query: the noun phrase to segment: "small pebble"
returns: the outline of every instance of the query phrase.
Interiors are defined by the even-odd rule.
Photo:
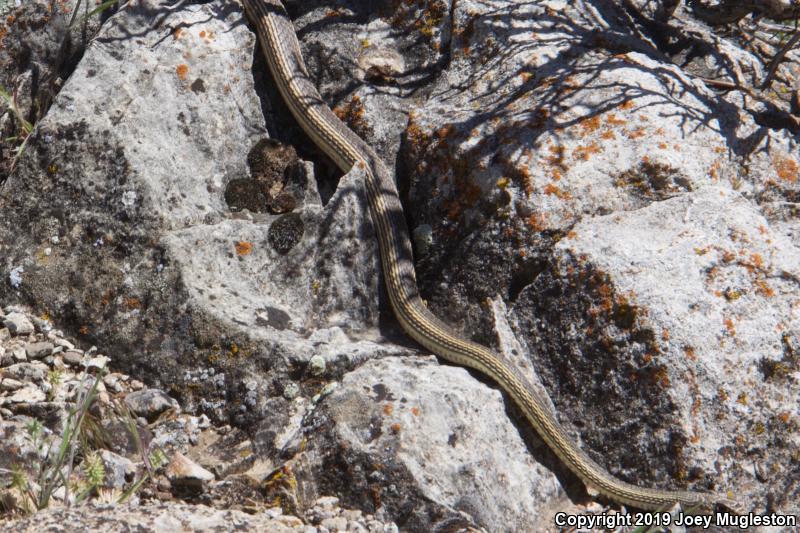
[[[326,369],[326,364],[325,360],[322,356],[318,355],[314,355],[309,362],[309,366],[311,375],[316,377],[320,376],[324,374]]]
[[[63,361],[68,365],[75,366],[80,364],[83,358],[83,353],[76,351],[66,351],[63,356]]]

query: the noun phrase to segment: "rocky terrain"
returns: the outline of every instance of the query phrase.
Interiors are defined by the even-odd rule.
[[[499,390],[481,376],[441,362],[406,338],[390,312],[381,284],[378,252],[357,168],[342,176],[299,130],[279,98],[240,6],[231,0],[194,3],[139,0],[96,13],[76,0],[40,1],[5,8],[0,38],[0,82],[8,96],[0,118],[0,324],[0,427],[3,431],[0,482],[6,526],[31,531],[73,522],[87,529],[122,528],[125,521],[164,531],[226,527],[306,531],[548,531],[557,512],[591,513],[620,507],[592,497],[543,444]],[[493,347],[550,396],[556,415],[588,454],[622,479],[648,486],[731,492],[756,513],[800,514],[800,255],[798,125],[790,102],[800,71],[794,50],[777,69],[771,90],[755,91],[768,72],[763,57],[733,34],[719,37],[708,13],[669,1],[516,2],[507,0],[331,1],[287,2],[313,79],[331,108],[395,168],[413,236],[421,291],[433,311],[469,337]],[[94,429],[75,437],[69,472],[76,489],[53,491],[50,509],[22,518],[29,501],[20,484],[50,459],[37,446],[60,447],[73,412],[89,412]],[[90,506],[76,505],[83,488]]]

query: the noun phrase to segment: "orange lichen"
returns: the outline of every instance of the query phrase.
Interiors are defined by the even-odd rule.
[[[773,162],[776,172],[781,179],[793,183],[798,181],[798,163],[793,158],[785,157],[773,157]]]
[[[663,367],[660,367],[653,375],[653,382],[662,388],[666,388],[670,386],[670,381],[667,370]]]
[[[647,135],[647,129],[642,127],[634,130],[627,130],[625,133],[628,138],[634,140],[641,138]]]
[[[401,429],[401,425],[399,423],[395,423],[390,426],[390,431],[391,429],[392,433],[397,434],[399,433]]]
[[[691,346],[684,346],[683,349],[685,354],[687,358],[693,361],[697,360],[696,359],[695,349]]]
[[[411,408],[411,411],[414,416],[419,416],[420,414],[420,408],[416,406],[415,406]]]
[[[615,113],[608,113],[605,115],[606,119],[606,123],[610,126],[620,126],[626,124],[628,120],[617,118]]]
[[[718,161],[714,163],[713,163],[710,168],[708,173],[710,178],[715,181],[718,179],[719,175],[720,162]]]
[[[178,77],[181,81],[185,81],[188,73],[188,65],[184,64],[181,64],[176,67],[176,73]]]
[[[600,147],[596,143],[592,143],[585,147],[577,147],[574,151],[573,156],[577,159],[585,161],[589,161],[588,160],[592,154],[596,154],[602,151]]]
[[[384,415],[388,415],[386,416],[392,415],[393,411],[393,405],[389,403],[388,403],[383,406],[383,411]]]
[[[253,247],[252,243],[245,241],[240,241],[236,243],[235,248],[237,255],[242,256],[248,255],[253,252]]]
[[[579,126],[587,133],[591,133],[596,131],[600,126],[600,117],[596,115],[595,116],[584,119],[579,122]]]
[[[730,335],[736,335],[736,331],[735,326],[733,321],[730,317],[726,317],[723,321],[726,329]]]
[[[765,297],[771,297],[775,295],[775,292],[765,280],[758,279],[754,282],[756,289],[757,293]]]
[[[535,213],[527,217],[526,221],[529,227],[533,230],[539,232],[544,231],[547,227],[545,215],[537,213]]]
[[[549,165],[558,167],[566,171],[565,160],[565,148],[560,145],[552,145],[548,147],[549,152],[553,155],[546,157],[546,161]]]
[[[359,96],[355,95],[350,99],[332,109],[339,119],[345,122],[355,131],[363,135],[369,130],[369,126],[365,118],[366,113],[364,104]]]
[[[570,193],[564,191],[554,184],[550,183],[544,187],[544,193],[548,195],[554,195],[561,199],[567,200],[572,198]]]

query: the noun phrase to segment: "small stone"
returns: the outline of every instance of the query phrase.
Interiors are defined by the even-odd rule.
[[[10,332],[12,336],[25,335],[31,335],[34,331],[34,327],[30,320],[22,313],[15,312],[11,312],[4,318],[4,325]]]
[[[112,373],[113,374],[108,374],[103,378],[103,382],[106,387],[113,392],[117,393],[122,392],[122,388],[121,381],[118,374]]]
[[[11,350],[11,352],[14,362],[19,363],[27,361],[27,354],[25,349],[21,347],[16,347]]]
[[[332,532],[343,532],[347,530],[347,520],[340,516],[326,519],[321,522],[321,526],[325,527]]]
[[[276,518],[282,515],[283,513],[282,508],[280,507],[274,507],[264,510],[264,514],[270,518]]]
[[[135,380],[131,380],[129,385],[130,385],[131,390],[135,391],[139,391],[143,389],[144,385],[141,381],[133,379]]]
[[[110,359],[104,355],[98,355],[84,362],[84,365],[87,370],[90,371],[94,370],[95,371],[104,369]]]
[[[51,339],[56,346],[62,347],[66,350],[74,350],[75,345],[69,341],[62,338],[56,337]]]
[[[11,334],[8,328],[4,327],[0,329],[0,342],[4,342],[10,339],[11,338]]]
[[[26,353],[28,358],[33,359],[41,359],[52,354],[54,346],[51,342],[44,341],[46,342],[38,342],[28,343],[25,348]]]
[[[0,391],[13,391],[17,390],[21,388],[25,385],[23,382],[13,379],[7,378],[3,378],[5,379],[0,380]]]
[[[0,402],[6,405],[11,404],[25,403],[26,404],[43,402],[46,398],[46,394],[40,388],[33,385],[29,385],[16,391],[12,394],[1,399]]]
[[[316,377],[320,376],[324,374],[326,369],[326,363],[324,358],[320,355],[316,355],[310,358],[309,365],[311,375]]]
[[[36,330],[41,333],[46,333],[52,330],[52,324],[48,321],[35,316],[30,318]]]
[[[70,351],[65,352],[63,356],[63,360],[65,364],[72,366],[76,366],[80,364],[83,358],[83,352],[68,350]]]
[[[298,518],[294,516],[288,515],[282,515],[275,520],[289,527],[298,528],[304,526],[303,522]]]
[[[348,523],[347,531],[351,533],[368,533],[368,529],[361,522],[352,521]]]
[[[136,472],[136,468],[133,462],[126,458],[107,450],[100,450],[100,457],[104,465],[106,472],[104,480],[104,486],[111,488],[115,488],[119,489],[123,488],[128,479],[132,477]]]
[[[288,400],[292,400],[296,398],[300,393],[300,387],[295,383],[291,382],[285,386],[283,392],[283,396]]]
[[[342,511],[341,515],[349,521],[356,521],[361,519],[363,514],[361,510],[356,509],[354,510],[347,509]]]
[[[422,224],[414,229],[412,233],[415,251],[421,256],[426,256],[433,242],[432,231],[432,227],[427,224]]]
[[[4,372],[6,376],[23,381],[44,381],[48,371],[47,366],[39,362],[29,363],[25,362],[23,363],[16,363],[6,368]]]
[[[324,509],[331,509],[337,507],[339,504],[339,498],[334,496],[324,496],[319,498],[314,502],[314,506]]]
[[[199,465],[179,452],[176,452],[172,459],[166,468],[165,474],[173,486],[194,489],[202,489],[204,484],[215,479],[215,475]]]
[[[125,402],[134,414],[145,418],[150,422],[155,421],[161,414],[169,409],[174,409],[179,413],[180,407],[176,400],[170,397],[164,392],[158,389],[145,389],[138,391],[129,393],[125,398]]]

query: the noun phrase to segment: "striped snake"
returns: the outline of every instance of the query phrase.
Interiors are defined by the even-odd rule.
[[[296,120],[317,146],[325,152],[345,174],[357,165],[365,172],[365,189],[371,215],[378,238],[383,274],[392,309],[405,332],[424,347],[447,361],[477,370],[493,379],[510,397],[560,460],[587,485],[615,501],[645,510],[667,509],[677,503],[688,509],[709,512],[718,504],[735,510],[735,502],[718,494],[644,488],[623,481],[613,476],[593,460],[570,439],[542,399],[531,393],[518,373],[504,363],[492,350],[464,338],[431,314],[419,296],[407,226],[393,175],[375,151],[338,119],[326,104],[309,78],[292,22],[279,0],[242,0],[246,12],[257,30],[262,50],[282,97]]]

